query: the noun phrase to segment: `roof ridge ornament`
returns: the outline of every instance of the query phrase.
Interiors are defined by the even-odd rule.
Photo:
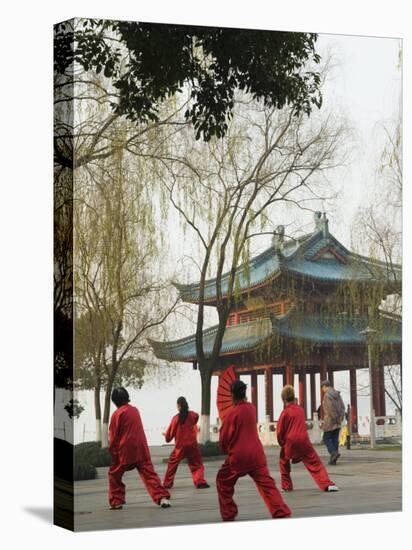
[[[323,212],[322,223],[322,229],[323,235],[325,238],[329,237],[329,221],[327,217],[325,212]]]
[[[324,239],[325,238],[329,237],[329,221],[327,217],[325,212],[323,212],[323,216],[320,211],[316,211],[314,214],[315,230],[315,232],[320,232],[320,230],[323,234]]]
[[[276,253],[280,253],[283,248],[284,244],[285,229],[284,225],[278,225],[273,233],[272,240],[272,246],[274,249]]]

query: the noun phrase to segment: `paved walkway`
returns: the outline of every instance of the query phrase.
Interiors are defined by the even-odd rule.
[[[75,529],[80,531],[125,528],[148,527],[216,522],[220,521],[215,483],[216,474],[223,460],[213,460],[205,463],[207,479],[211,486],[209,490],[196,490],[192,484],[187,464],[182,463],[179,467],[172,492],[172,508],[160,509],[149,498],[136,471],[127,472],[124,477],[127,488],[127,504],[121,511],[109,511],[107,501],[107,468],[99,468],[97,480],[75,482]],[[292,511],[293,517],[327,516],[379,512],[400,511],[402,506],[401,485],[401,451],[344,450],[338,465],[329,467],[330,478],[340,487],[339,493],[324,493],[318,490],[302,464],[294,465],[292,473],[295,491],[283,495]],[[268,519],[268,512],[251,478],[240,478],[236,486],[235,499],[239,508],[238,520]],[[170,447],[152,447],[152,459],[159,474],[162,479],[167,465],[162,461],[171,451]],[[280,486],[277,458],[280,449],[274,447],[266,449],[269,466],[278,486]],[[318,447],[319,454],[327,460],[324,447]]]

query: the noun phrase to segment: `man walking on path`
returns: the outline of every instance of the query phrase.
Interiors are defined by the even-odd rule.
[[[336,465],[337,461],[340,456],[338,451],[339,447],[339,434],[341,426],[345,413],[345,407],[339,392],[335,390],[329,380],[325,380],[321,382],[321,388],[323,396],[322,405],[323,413],[323,417],[321,421],[321,428],[324,433],[323,440],[327,448],[330,455],[329,465]]]
[[[274,479],[270,476],[265,453],[257,431],[256,414],[256,409],[254,405],[246,401],[246,385],[240,380],[236,380],[231,387],[233,406],[224,419],[219,438],[221,449],[228,457],[218,472],[216,481],[220,510],[223,521],[234,521],[239,509],[233,499],[235,484],[240,477],[248,475],[253,479],[272,517],[277,518],[290,517],[291,511],[284,501],[275,484]]]

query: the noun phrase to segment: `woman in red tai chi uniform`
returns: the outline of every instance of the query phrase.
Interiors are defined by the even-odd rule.
[[[279,418],[276,428],[278,442],[281,447],[279,462],[281,478],[281,486],[283,491],[293,491],[293,485],[291,477],[291,463],[297,463],[301,461],[313,478],[315,482],[322,491],[334,492],[338,491],[338,487],[331,481],[326,470],[312,444],[308,436],[305,419],[304,409],[296,403],[294,389],[291,385],[286,385],[283,389],[281,395],[284,405],[284,409]]]
[[[188,465],[191,472],[194,484],[199,489],[208,488],[210,487],[204,478],[204,468],[197,440],[197,424],[199,417],[197,413],[189,410],[188,403],[184,397],[179,397],[177,401],[178,414],[173,417],[167,430],[164,434],[167,443],[175,439],[175,446],[169,458],[168,465],[163,484],[165,488],[169,489],[173,487],[174,479],[179,464],[185,457],[188,461]]]
[[[109,448],[112,458],[112,462],[108,472],[109,482],[109,499],[110,509],[115,510],[121,509],[125,503],[126,486],[122,481],[123,474],[127,471],[137,469],[146,489],[154,502],[163,508],[170,507],[169,492],[162,485],[159,477],[155,471],[152,463],[150,453],[139,412],[137,408],[129,404],[129,394],[125,388],[114,388],[111,398],[117,408],[111,417],[109,429]]]
[[[278,490],[274,480],[270,475],[264,450],[257,431],[256,410],[254,405],[246,401],[246,385],[240,380],[236,380],[231,385],[232,400],[234,405],[224,418],[219,437],[221,449],[228,456],[217,475],[216,482],[221,516],[224,521],[233,521],[237,515],[238,509],[233,497],[236,483],[241,476],[249,475],[253,480],[273,519],[290,517],[291,512]]]

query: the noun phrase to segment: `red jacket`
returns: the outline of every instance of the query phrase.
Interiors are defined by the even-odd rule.
[[[150,454],[140,415],[137,408],[128,404],[121,406],[112,414],[109,429],[109,449],[112,455],[117,455],[120,464],[132,464],[144,462],[150,458]]]
[[[307,431],[304,411],[302,407],[292,402],[286,405],[280,416],[276,427],[277,437],[279,445],[283,447],[286,459],[298,459],[309,450],[311,450],[312,446]]]
[[[189,410],[187,417],[182,425],[179,421],[179,413],[173,417],[165,435],[166,442],[169,442],[173,439],[175,439],[175,446],[178,448],[182,448],[192,446],[197,443],[197,423],[200,416],[195,412]]]
[[[256,410],[254,405],[246,401],[242,401],[233,406],[231,411],[227,415],[220,430],[219,437],[220,445],[223,452],[228,455],[228,459],[232,469],[236,472],[241,473],[247,473],[267,464],[264,450],[257,431]]]

